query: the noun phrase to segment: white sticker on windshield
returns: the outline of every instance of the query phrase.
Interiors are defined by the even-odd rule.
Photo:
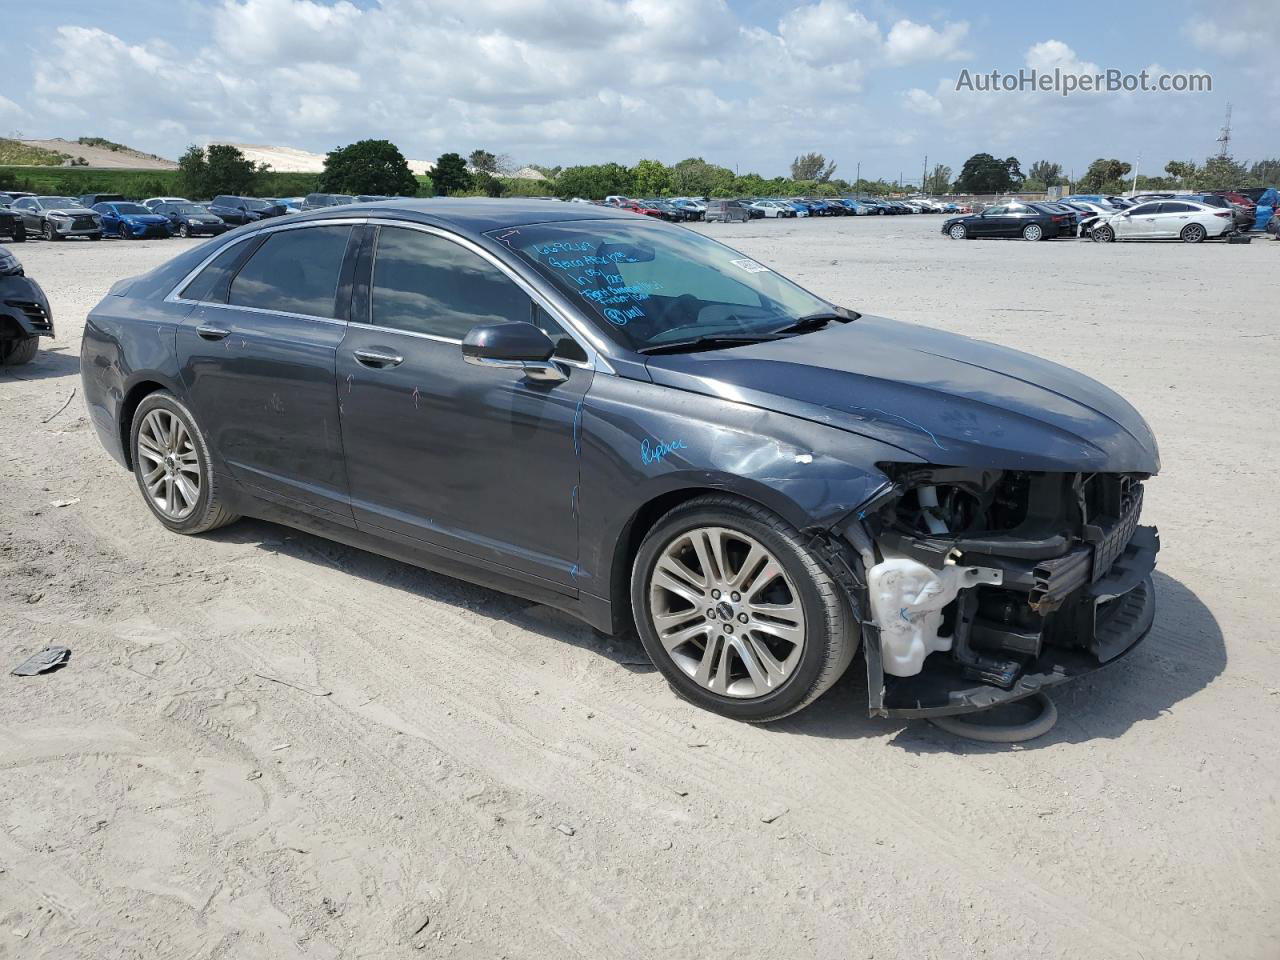
[[[730,260],[730,262],[750,273],[769,272],[769,268],[747,258]]]

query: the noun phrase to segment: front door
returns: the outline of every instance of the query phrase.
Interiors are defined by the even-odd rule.
[[[220,290],[207,291],[177,332],[177,351],[189,400],[212,445],[236,480],[261,497],[327,519],[353,526],[345,479],[335,375],[336,351],[346,331],[341,289],[349,301],[350,286],[341,282],[345,253],[354,228],[349,225],[328,225],[272,232]]]
[[[537,322],[555,341],[567,336],[504,271],[470,248],[437,233],[406,227],[382,226],[375,240],[376,248],[358,273],[352,321],[338,353],[337,370],[343,441],[354,514],[361,528],[479,560],[521,577],[572,593],[577,570],[578,417],[593,371],[587,363],[566,359],[567,381],[551,384],[527,380],[519,370],[470,365],[463,360],[459,341],[473,326],[512,320]],[[562,343],[565,357],[586,356],[570,337]]]

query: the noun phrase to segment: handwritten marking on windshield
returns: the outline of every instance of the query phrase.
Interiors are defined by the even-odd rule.
[[[642,463],[649,464],[660,462],[669,454],[682,449],[687,449],[687,445],[683,439],[676,439],[668,442],[656,441],[651,445],[650,440],[646,438],[641,441],[640,451]]]

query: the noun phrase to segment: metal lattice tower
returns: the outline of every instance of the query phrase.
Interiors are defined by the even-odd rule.
[[[1231,126],[1232,106],[1229,102],[1226,108],[1225,121],[1217,141],[1220,144],[1218,153],[1219,157],[1225,157],[1229,156],[1229,146],[1231,138]]]

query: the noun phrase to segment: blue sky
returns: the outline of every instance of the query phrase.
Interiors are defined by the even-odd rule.
[[[838,176],[917,177],[925,157],[957,169],[975,151],[1057,161],[1080,173],[1097,156],[1119,156],[1153,175],[1170,159],[1202,159],[1214,151],[1226,104],[1234,103],[1233,153],[1242,160],[1280,155],[1280,5],[1271,0],[1190,0],[1128,5],[1088,0],[1054,7],[1000,0],[985,3],[832,0],[804,3],[763,0],[358,0],[7,0],[8,51],[19,59],[0,89],[0,133],[34,137],[100,135],[174,158],[189,144],[221,140],[289,146],[321,152],[362,137],[386,137],[416,160],[483,147],[522,162],[557,164],[654,158],[670,163],[691,155],[767,175],[781,174],[797,152],[820,151],[839,163]],[[1209,73],[1214,87],[1207,93],[983,93],[954,90],[960,72],[1016,71],[1033,66],[1080,75],[1103,69]]]

